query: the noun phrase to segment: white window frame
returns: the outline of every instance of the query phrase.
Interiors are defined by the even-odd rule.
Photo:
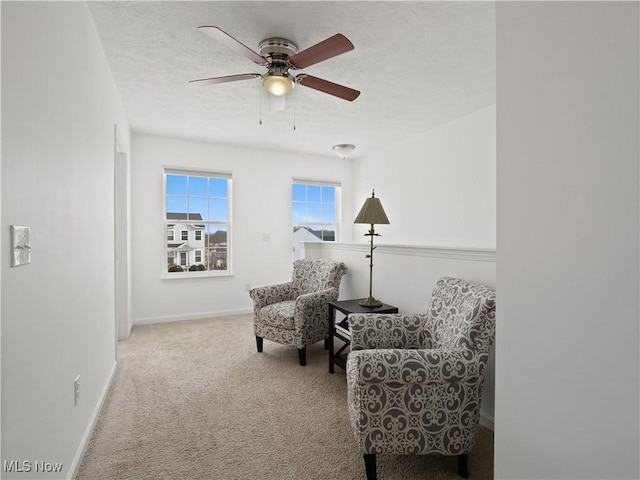
[[[232,214],[233,188],[232,175],[230,172],[211,170],[190,169],[181,167],[175,167],[163,166],[163,203],[162,218],[164,234],[164,240],[162,249],[164,257],[162,265],[162,271],[161,278],[166,279],[177,279],[211,277],[227,277],[233,275],[232,264],[232,227],[233,223]],[[167,265],[168,256],[167,237],[168,225],[177,223],[175,219],[167,219],[167,175],[202,176],[209,177],[222,178],[227,180],[227,221],[221,221],[197,220],[197,224],[206,226],[201,236],[206,237],[204,232],[207,226],[213,226],[218,225],[226,227],[227,235],[226,258],[227,266],[226,270],[185,271],[181,272],[168,272]],[[180,254],[175,254],[175,261],[181,261]],[[181,232],[179,238],[183,238]]]
[[[295,246],[293,240],[294,228],[297,226],[335,225],[334,242],[341,242],[342,218],[341,211],[342,185],[340,181],[293,177],[290,189],[292,193],[294,184],[301,184],[317,186],[327,186],[335,188],[335,224],[326,222],[293,222],[293,199],[291,195],[289,205],[291,209],[290,215],[291,223],[291,249],[293,258],[299,258],[299,253],[294,251]]]

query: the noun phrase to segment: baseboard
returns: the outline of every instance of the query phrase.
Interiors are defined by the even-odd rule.
[[[243,309],[238,309],[221,311],[211,312],[206,312],[194,314],[183,314],[164,316],[140,318],[133,321],[133,325],[139,325],[163,323],[190,320],[196,320],[222,316],[247,314],[253,312],[253,308],[245,308]]]
[[[82,460],[87,448],[101,411],[103,407],[108,392],[112,383],[117,367],[117,362],[114,362],[112,369],[101,393],[87,428],[72,463],[69,472],[72,474],[67,478],[70,480],[76,478]]]
[[[494,417],[485,413],[481,411],[480,416],[480,425],[481,425],[488,429],[492,431],[494,431]]]

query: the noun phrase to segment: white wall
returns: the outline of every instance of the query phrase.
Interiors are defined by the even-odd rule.
[[[247,284],[254,286],[290,280],[292,256],[291,193],[292,177],[341,181],[344,187],[342,211],[353,212],[350,191],[352,165],[329,152],[326,156],[306,157],[289,153],[234,147],[194,141],[164,138],[147,135],[133,135],[132,186],[132,272],[133,318],[135,324],[188,319],[251,310],[252,304],[246,289]],[[163,166],[227,171],[233,173],[233,277],[167,279],[161,278],[165,266],[162,187]],[[351,231],[348,227],[342,239],[350,242]]]
[[[639,2],[497,2],[498,165],[497,310],[495,450],[495,477],[501,479],[640,479],[639,458],[639,169]]]
[[[2,478],[58,478],[70,476],[79,459],[115,364],[114,285],[114,123],[118,123],[121,134],[129,131],[86,4],[78,2],[2,2],[2,187],[1,270],[2,460],[62,462],[64,471],[57,475],[50,473],[2,473]],[[11,269],[9,226],[14,224],[31,226],[32,264]],[[73,384],[76,375],[81,375],[80,403],[74,407]]]
[[[391,225],[376,226],[376,231],[381,234],[380,243],[458,247],[495,248],[496,215],[495,144],[495,104],[392,145],[354,162],[354,218],[366,198],[374,187],[386,211]],[[358,242],[369,229],[364,225],[355,225],[354,237]]]

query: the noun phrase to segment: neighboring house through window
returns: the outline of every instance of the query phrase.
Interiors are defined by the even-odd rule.
[[[166,243],[165,256],[167,263],[164,268],[165,274],[169,276],[189,276],[198,271],[199,275],[227,273],[231,271],[231,247],[230,243],[231,221],[230,217],[231,207],[231,175],[224,173],[195,171],[175,169],[165,169],[165,219]],[[175,240],[175,232],[179,232],[179,240]]]
[[[339,211],[341,188],[340,183],[334,182],[294,179],[292,189],[293,260],[301,257],[300,242],[309,241],[336,241],[339,235]]]

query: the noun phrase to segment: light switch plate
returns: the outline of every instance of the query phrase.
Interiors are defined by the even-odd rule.
[[[31,258],[30,254],[31,250],[30,241],[30,226],[24,226],[10,225],[11,232],[12,250],[12,262],[11,266],[14,267],[26,265],[30,263]]]

